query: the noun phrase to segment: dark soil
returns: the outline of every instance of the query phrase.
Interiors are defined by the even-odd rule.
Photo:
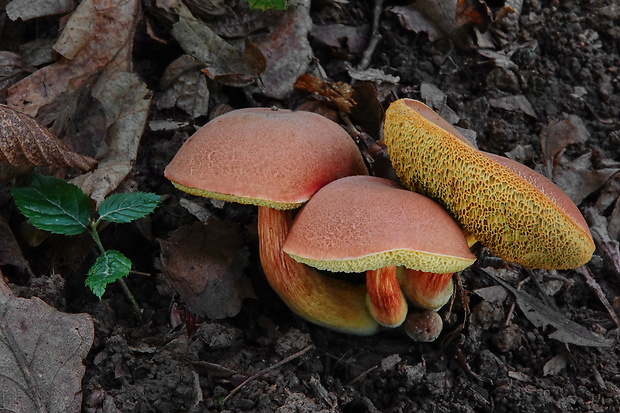
[[[594,289],[576,271],[527,271],[487,258],[461,274],[453,306],[440,311],[447,324],[437,342],[415,343],[399,330],[387,330],[370,337],[347,336],[315,326],[293,315],[266,283],[258,262],[254,208],[227,205],[219,209],[203,201],[219,218],[240,223],[250,256],[246,272],[257,297],[246,299],[238,316],[221,320],[201,320],[189,314],[161,274],[157,238],[166,239],[173,230],[196,219],[178,204],[184,196],[163,178],[163,170],[191,128],[176,133],[146,131],[134,177],[140,189],[167,196],[165,201],[149,220],[151,238],[132,224],[104,230],[105,244],[130,253],[135,270],[153,275],[131,275],[127,282],[146,312],[143,326],[136,321],[119,287],[113,284],[100,302],[86,291],[77,272],[53,291],[37,291],[63,311],[92,313],[97,337],[86,362],[83,412],[345,412],[620,412],[620,347],[594,347],[570,345],[549,337],[554,327],[537,328],[525,316],[510,294],[498,302],[485,301],[473,291],[497,284],[478,270],[499,267],[512,283],[541,300],[543,293],[562,316],[616,340],[618,329]],[[491,27],[503,33],[506,50],[511,50],[514,67],[506,71],[473,48],[459,48],[447,39],[431,42],[426,34],[405,30],[392,12],[382,12],[379,32],[382,37],[369,66],[401,78],[397,87],[380,102],[385,109],[396,97],[420,98],[422,84],[432,84],[446,94],[446,104],[460,116],[459,126],[476,130],[479,148],[501,155],[519,148],[532,148],[522,160],[532,166],[542,163],[539,133],[550,121],[577,115],[590,134],[587,140],[570,145],[565,153],[571,160],[591,151],[595,169],[620,164],[620,9],[604,0],[555,1],[525,0],[518,24]],[[135,69],[155,91],[164,67],[181,52],[173,45],[163,46],[147,37],[144,26],[137,39]],[[358,26],[372,22],[372,1],[355,1],[341,7],[313,7],[313,21]],[[620,277],[598,250],[588,266],[607,299],[620,311]],[[314,53],[332,80],[350,82],[344,62],[358,63],[360,54],[336,53],[313,41]],[[211,95],[211,108],[226,103],[236,108],[275,103],[230,87]],[[489,104],[490,99],[524,94],[533,107],[535,116]],[[47,244],[24,252],[38,274],[46,274],[46,263],[40,257],[52,255]],[[152,119],[190,120],[182,111],[153,109]],[[171,312],[179,309],[184,323],[171,327]],[[301,98],[291,91],[291,100],[276,103],[288,107]],[[595,203],[599,193],[590,194],[580,206]],[[17,276],[12,283],[29,284]],[[497,10],[504,2],[489,2]]]

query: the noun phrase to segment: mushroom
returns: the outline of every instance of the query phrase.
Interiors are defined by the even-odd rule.
[[[411,281],[421,285],[428,281],[423,291],[435,296],[445,291],[446,285],[450,285],[450,293],[437,308],[444,304],[450,297],[452,289],[450,284],[452,273],[463,270],[475,261],[475,256],[470,252],[465,236],[458,225],[445,209],[425,196],[408,191],[394,183],[382,178],[366,176],[351,176],[334,181],[319,190],[297,215],[283,247],[284,251],[296,260],[316,268],[333,272],[365,272],[370,312],[382,326],[393,327],[402,324],[407,314],[407,304],[398,282],[399,278],[407,284],[407,268],[417,270],[424,278]],[[407,297],[416,300],[415,293]]]
[[[260,257],[265,276],[272,287],[292,311],[308,321],[339,331],[356,334],[373,334],[379,327],[368,312],[365,302],[365,287],[326,277],[315,270],[293,260],[282,252],[282,246],[292,221],[291,211],[304,203],[321,187],[335,179],[350,175],[368,174],[361,155],[347,133],[337,124],[317,114],[264,108],[247,108],[233,111],[218,117],[206,124],[187,140],[165,170],[165,176],[179,189],[194,195],[258,206],[258,229]]]
[[[450,211],[466,232],[503,259],[531,268],[554,269],[572,269],[588,262],[595,248],[588,226],[575,204],[555,184],[536,172],[514,161],[478,150],[454,128],[421,102],[408,99],[401,99],[392,103],[386,112],[384,127],[384,138],[392,164],[405,187],[435,199]]]

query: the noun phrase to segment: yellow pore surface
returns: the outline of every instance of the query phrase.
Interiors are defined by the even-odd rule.
[[[521,176],[419,114],[414,108],[421,103],[406,99],[402,99],[393,103],[386,113],[384,137],[392,163],[403,183],[408,189],[425,194],[441,203],[453,214],[462,227],[501,258],[530,268],[559,269],[575,268],[588,262],[594,250],[594,246],[587,224],[572,201],[557,187],[546,185],[544,192]]]

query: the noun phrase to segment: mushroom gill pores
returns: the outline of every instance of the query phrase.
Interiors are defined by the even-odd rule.
[[[503,259],[530,268],[553,269],[572,269],[584,264],[590,260],[595,247],[587,224],[576,206],[567,195],[548,179],[519,163],[477,150],[451,126],[430,109],[420,102],[408,99],[401,99],[392,103],[386,112],[384,127],[384,138],[392,164],[405,187],[436,200],[450,211],[466,232]]]

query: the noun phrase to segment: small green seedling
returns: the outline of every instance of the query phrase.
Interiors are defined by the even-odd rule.
[[[260,10],[264,11],[270,9],[285,10],[287,7],[287,0],[245,0],[249,5],[250,9],[255,10]]]
[[[97,297],[101,298],[109,283],[119,280],[124,291],[129,293],[121,279],[129,274],[132,265],[130,259],[117,250],[105,250],[101,242],[98,231],[99,224],[103,221],[118,223],[127,223],[143,217],[152,212],[161,201],[161,197],[155,194],[142,192],[115,194],[105,199],[97,210],[98,218],[92,219],[90,198],[78,187],[56,178],[33,173],[30,187],[14,188],[12,194],[18,208],[31,224],[42,230],[64,235],[75,235],[88,231],[98,247],[100,254],[88,272],[85,283]]]

